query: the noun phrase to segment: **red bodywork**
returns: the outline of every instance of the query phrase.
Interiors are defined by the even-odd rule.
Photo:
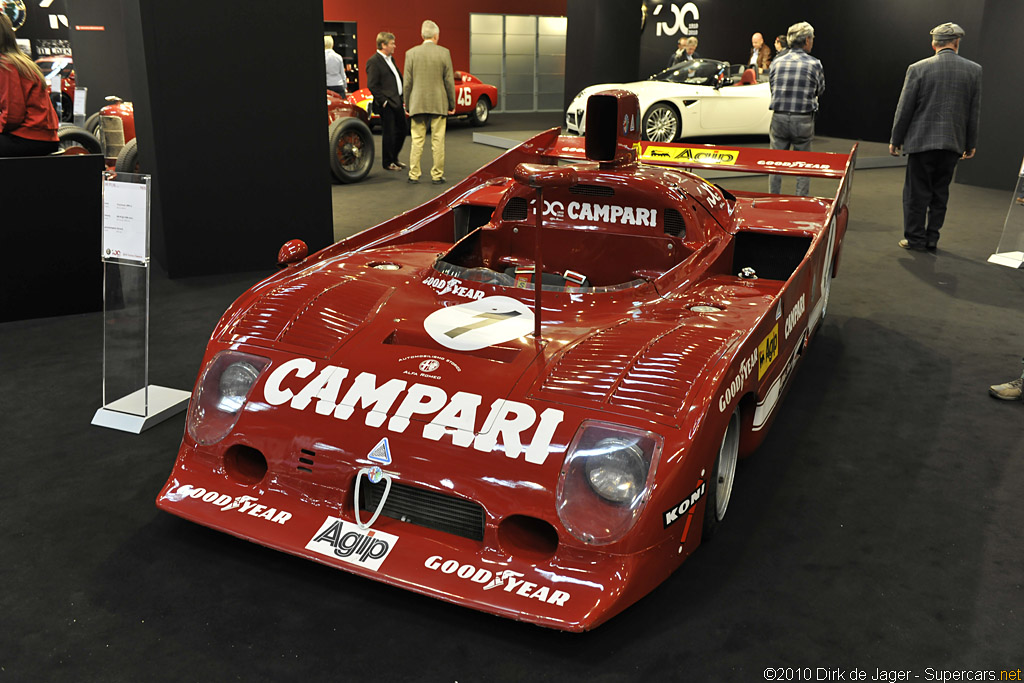
[[[485,84],[468,72],[456,71],[454,75],[454,81],[456,96],[456,105],[455,112],[452,116],[467,116],[473,113],[478,101],[482,98],[487,99],[489,109],[495,108],[498,102],[497,87],[492,85]],[[349,94],[348,101],[358,106],[370,114],[370,120],[375,124],[379,123],[380,116],[372,111],[372,95],[367,87]]]
[[[40,57],[34,61],[47,78],[56,77],[60,78],[62,117],[62,121],[71,121],[73,117],[73,106],[75,97],[76,79],[72,58],[68,56],[55,55],[55,56]],[[56,94],[51,91],[51,98],[54,102],[56,109]]]
[[[369,126],[370,118],[365,110],[330,90],[327,90],[328,125],[332,123],[337,119],[348,116],[358,118]]]
[[[699,546],[716,458],[729,424],[739,424],[739,455],[750,454],[763,439],[793,372],[822,317],[843,238],[855,151],[845,155],[639,143],[635,96],[617,90],[588,105],[588,139],[562,136],[553,128],[516,147],[428,203],[309,256],[299,242],[286,243],[279,257],[289,265],[243,294],[220,319],[206,351],[176,464],[156,503],[161,509],[236,536],[383,582],[501,616],[573,632],[593,628],[638,600],[670,575]],[[712,166],[754,172],[770,164],[774,170],[843,179],[834,199],[729,193],[682,169]],[[619,524],[626,509],[599,497],[576,468],[595,452],[607,441],[649,458],[630,524]],[[538,263],[553,281],[537,295],[527,272]],[[241,399],[225,367],[256,379]],[[374,489],[388,501],[382,509],[371,495],[357,512],[357,489]],[[757,279],[737,275],[749,265],[762,273]],[[542,309],[539,339],[532,315]]]

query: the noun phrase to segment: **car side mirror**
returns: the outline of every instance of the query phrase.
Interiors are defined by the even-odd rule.
[[[277,259],[280,266],[286,266],[295,264],[305,259],[308,254],[308,248],[305,242],[299,239],[293,239],[288,241],[280,248]]]

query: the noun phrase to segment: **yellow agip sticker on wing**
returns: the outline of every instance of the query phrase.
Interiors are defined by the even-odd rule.
[[[695,162],[706,164],[733,165],[738,161],[739,150],[731,150],[669,146],[648,145],[641,156],[641,160],[659,161]]]
[[[778,325],[776,324],[768,335],[763,339],[758,348],[759,369],[758,376],[759,381],[763,377],[767,370],[778,355],[779,349],[779,342]]]

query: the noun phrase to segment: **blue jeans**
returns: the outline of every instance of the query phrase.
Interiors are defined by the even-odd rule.
[[[770,128],[770,149],[810,151],[814,132],[814,114],[793,114],[774,111]],[[796,196],[809,196],[810,180],[808,176],[799,176],[796,181]],[[769,178],[769,192],[776,194],[781,194],[782,176],[777,174],[771,174]]]

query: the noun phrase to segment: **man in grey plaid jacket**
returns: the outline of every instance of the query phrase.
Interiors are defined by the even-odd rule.
[[[933,56],[910,65],[895,115],[889,148],[890,154],[897,156],[902,151],[909,155],[903,192],[904,238],[898,242],[901,248],[923,251],[935,251],[946,212],[950,185],[958,159],[970,159],[975,155],[980,113],[982,66],[958,55],[959,42],[965,31],[955,23],[945,23],[931,30]]]

